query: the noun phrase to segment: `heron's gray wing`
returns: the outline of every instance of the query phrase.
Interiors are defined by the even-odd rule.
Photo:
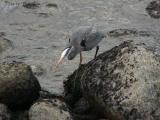
[[[91,33],[92,29],[92,27],[84,26],[83,27],[79,27],[73,34],[72,33],[71,42],[75,43],[73,42],[80,43],[82,39],[83,39]]]
[[[86,51],[90,50],[98,45],[99,43],[105,36],[103,33],[99,32],[94,32],[96,33],[92,33],[88,35],[87,35],[85,39],[81,41],[81,45],[83,50]]]

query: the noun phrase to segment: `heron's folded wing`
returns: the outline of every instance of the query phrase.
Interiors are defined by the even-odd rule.
[[[91,34],[92,30],[92,27],[84,26],[79,27],[74,33],[73,31],[72,37],[72,41],[75,42],[76,41],[77,42],[81,42],[81,40],[90,34]]]
[[[92,33],[85,37],[87,38],[84,40],[86,40],[85,43],[86,47],[85,45],[86,48],[84,49],[89,50],[90,50],[98,45],[101,40],[105,37],[103,33],[99,32],[94,32],[96,33]]]

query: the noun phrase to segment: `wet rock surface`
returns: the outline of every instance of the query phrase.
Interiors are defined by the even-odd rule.
[[[41,4],[35,1],[33,2],[25,2],[23,3],[23,7],[27,8],[28,9],[35,9],[39,7],[40,5]]]
[[[0,53],[4,52],[7,48],[12,48],[13,46],[11,41],[3,37],[1,37],[2,36],[4,36],[4,33],[1,33],[0,35],[0,49]]]
[[[127,36],[128,35],[136,37],[137,35],[137,37],[140,36],[144,36],[142,37],[148,36],[146,37],[152,36],[152,32],[150,31],[139,31],[136,29],[114,29],[116,30],[109,31],[108,34],[110,37],[116,37]]]
[[[86,99],[82,97],[82,98],[79,99],[74,105],[73,109],[74,113],[78,114],[82,114],[82,115],[87,113],[90,108],[90,104],[89,103]]]
[[[50,8],[52,7],[57,8],[58,8],[58,5],[55,3],[49,3],[45,5]]]
[[[5,32],[0,32],[0,37],[3,37],[7,34]]]
[[[160,17],[160,0],[156,0],[151,2],[150,2],[146,8],[146,10],[151,17],[157,19],[159,19]]]
[[[0,104],[0,120],[10,120],[11,116],[9,109],[7,108],[8,107],[3,104]]]
[[[38,101],[32,105],[29,111],[29,120],[72,120],[72,118],[69,113],[66,104],[58,99],[45,99]]]
[[[110,50],[99,55],[97,58],[82,66],[77,70],[79,72],[75,72],[71,75],[74,76],[75,74],[75,81],[81,81],[78,87],[85,98],[95,110],[101,112],[103,116],[112,120],[136,120],[134,119],[143,120],[159,120],[160,116],[159,109],[160,111],[159,102],[159,92],[160,85],[159,87],[160,73],[159,75],[160,69],[160,59],[151,51],[143,44],[135,44],[131,41],[127,41],[115,47]]]
[[[48,91],[43,88],[42,88],[40,92],[40,97],[39,98],[40,100],[47,99],[58,99],[62,101],[64,101],[65,97],[64,99],[64,95],[54,94]]]
[[[80,82],[82,75],[83,77],[83,70],[85,69],[85,65],[81,65],[78,69],[73,72],[73,74],[69,75],[67,79],[67,80],[64,81],[64,98],[65,102],[69,105],[70,110],[74,120],[97,120],[98,118],[102,118],[102,116],[100,112],[95,109],[92,105],[90,105],[89,101],[83,96],[81,86],[81,80]]]
[[[33,74],[37,76],[41,76],[44,75],[45,71],[43,67],[40,65],[31,65],[31,67]]]
[[[81,69],[82,67],[79,68],[79,69],[74,72],[74,73],[67,77],[69,78],[65,81],[64,82],[64,87],[65,97],[65,101],[71,106],[77,102],[82,96],[81,86],[81,82],[79,81],[81,77],[80,75],[78,80],[77,78],[77,74],[81,74],[80,71],[81,73]]]
[[[27,65],[23,63],[19,63],[15,62],[16,63],[0,63],[0,102],[6,104],[10,109],[14,110],[21,109],[25,109],[29,107],[39,96],[40,87],[39,83],[37,79],[33,74],[30,67]]]
[[[28,110],[23,110],[25,111],[17,111],[11,112],[11,120],[29,120],[28,114]]]

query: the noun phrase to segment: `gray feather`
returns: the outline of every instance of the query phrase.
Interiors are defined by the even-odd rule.
[[[82,51],[88,51],[92,49],[97,46],[98,46],[99,42],[106,36],[104,34],[98,31],[93,31],[93,28],[91,27],[81,27],[79,28],[74,32],[73,33],[71,37],[70,36],[70,41],[68,46],[71,48],[69,53],[68,54],[68,58],[69,60],[73,59],[76,55]]]

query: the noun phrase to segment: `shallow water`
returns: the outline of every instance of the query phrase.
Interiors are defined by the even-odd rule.
[[[0,32],[5,32],[6,36],[5,37],[13,42],[14,49],[9,49],[0,56],[1,61],[11,60],[22,61],[30,65],[39,65],[45,70],[44,74],[38,77],[42,87],[54,93],[61,94],[63,91],[63,80],[78,67],[79,59],[79,55],[72,61],[65,60],[64,64],[60,66],[59,71],[57,72],[53,72],[53,64],[59,57],[61,52],[65,46],[68,41],[67,36],[79,26],[93,26],[102,32],[106,33],[112,30],[121,28],[130,29],[136,29],[140,31],[147,31],[151,33],[149,36],[141,35],[137,37],[136,42],[143,42],[152,47],[160,48],[159,34],[160,32],[160,19],[154,19],[149,16],[145,9],[151,0],[44,0],[35,1],[41,4],[35,9],[30,9],[24,8],[22,4],[20,4],[24,2],[21,0],[11,0],[14,2],[19,4],[13,7],[9,7],[4,10],[5,11],[1,10],[0,15]],[[100,53],[109,49],[123,41],[132,39],[135,36],[129,35],[116,38],[118,37],[109,37],[109,36],[100,43]],[[93,58],[95,50],[84,53],[84,63],[85,63]],[[49,3],[54,3],[58,6],[45,6]],[[0,1],[1,6],[4,0]]]

